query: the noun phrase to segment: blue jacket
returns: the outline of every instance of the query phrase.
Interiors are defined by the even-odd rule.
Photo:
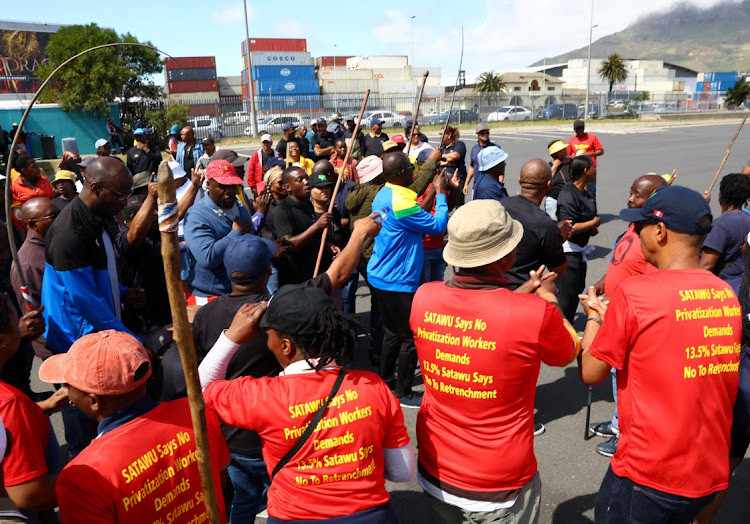
[[[381,231],[375,239],[374,250],[367,267],[368,282],[377,289],[388,291],[414,293],[419,285],[423,262],[423,248],[422,239],[423,235],[440,235],[445,233],[448,220],[448,208],[445,194],[436,194],[435,215],[421,209],[416,202],[417,194],[409,189],[388,183],[378,192],[372,204],[372,211],[387,211],[387,217],[383,221]]]
[[[194,165],[196,169],[199,165],[199,159],[204,153],[202,145],[200,142],[196,141],[193,149]],[[186,142],[180,142],[177,149],[176,157],[176,161],[184,168],[184,158],[186,146]],[[189,178],[190,173],[186,174]]]
[[[196,296],[212,296],[230,294],[231,285],[223,263],[224,253],[232,238],[240,237],[240,232],[232,229],[233,222],[237,216],[241,220],[251,220],[256,231],[262,227],[263,214],[257,213],[251,218],[245,208],[237,203],[230,209],[219,208],[210,197],[207,195],[187,210],[184,225],[184,237],[192,260],[188,282],[188,290]]]
[[[76,198],[64,208],[47,233],[45,253],[45,270],[42,287],[42,303],[45,307],[43,314],[46,324],[44,336],[50,349],[56,353],[64,353],[79,338],[89,333],[111,329],[131,333],[116,316],[115,307],[119,309],[121,304],[115,305],[110,284],[106,254],[102,239],[102,233],[106,229],[114,245],[118,226],[111,217],[103,219],[93,214],[80,198]],[[127,289],[119,285],[121,298]]]

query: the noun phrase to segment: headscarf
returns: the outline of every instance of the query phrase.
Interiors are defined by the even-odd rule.
[[[266,187],[270,187],[272,183],[276,178],[281,176],[283,172],[282,168],[278,166],[274,166],[267,171],[264,176],[264,183]]]

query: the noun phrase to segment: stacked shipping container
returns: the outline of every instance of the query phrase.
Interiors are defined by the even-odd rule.
[[[219,84],[217,80],[215,57],[178,57],[176,58],[166,58],[165,71],[167,92],[170,98],[178,98],[182,100],[219,100]]]

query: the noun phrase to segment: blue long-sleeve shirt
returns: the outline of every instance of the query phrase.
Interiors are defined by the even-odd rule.
[[[387,211],[387,217],[383,222],[382,228],[375,240],[373,253],[367,267],[369,283],[377,289],[398,292],[415,292],[419,285],[423,261],[423,248],[422,239],[423,235],[440,235],[445,233],[448,220],[448,208],[445,194],[436,194],[434,216],[417,205],[417,194],[408,188],[387,183],[378,193],[373,201],[372,211]]]
[[[187,247],[194,262],[188,280],[188,290],[197,296],[212,296],[230,294],[231,284],[224,266],[224,251],[233,238],[240,236],[240,232],[231,228],[235,219],[251,221],[255,230],[259,232],[264,222],[264,215],[256,212],[251,218],[243,206],[236,203],[230,210],[219,207],[209,196],[202,199],[188,210],[185,217],[184,230]]]

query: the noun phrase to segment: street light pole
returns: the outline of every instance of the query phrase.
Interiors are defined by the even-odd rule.
[[[412,74],[412,78],[413,96],[416,92],[416,83],[414,79],[414,65],[415,67],[414,58],[414,19],[416,18],[416,14],[411,17],[411,58]],[[416,119],[416,115],[415,116]]]
[[[251,135],[256,138],[258,129],[257,122],[257,116],[255,104],[255,93],[253,80],[252,67],[253,69],[252,57],[250,49],[249,28],[248,21],[246,0],[243,1],[246,31],[246,49],[249,71],[248,69],[249,76],[248,81],[250,85],[249,95],[250,93],[251,129]]]
[[[588,50],[587,73],[585,103],[583,115],[583,119],[585,120],[587,116],[588,112],[589,102],[590,80],[591,76],[591,51],[593,31],[594,26],[593,24],[593,20],[594,0],[591,0],[590,34]]]
[[[337,45],[335,44],[333,45],[334,49],[334,78],[335,100],[335,107],[337,113],[338,111],[338,97],[337,93],[336,72],[336,49]]]

